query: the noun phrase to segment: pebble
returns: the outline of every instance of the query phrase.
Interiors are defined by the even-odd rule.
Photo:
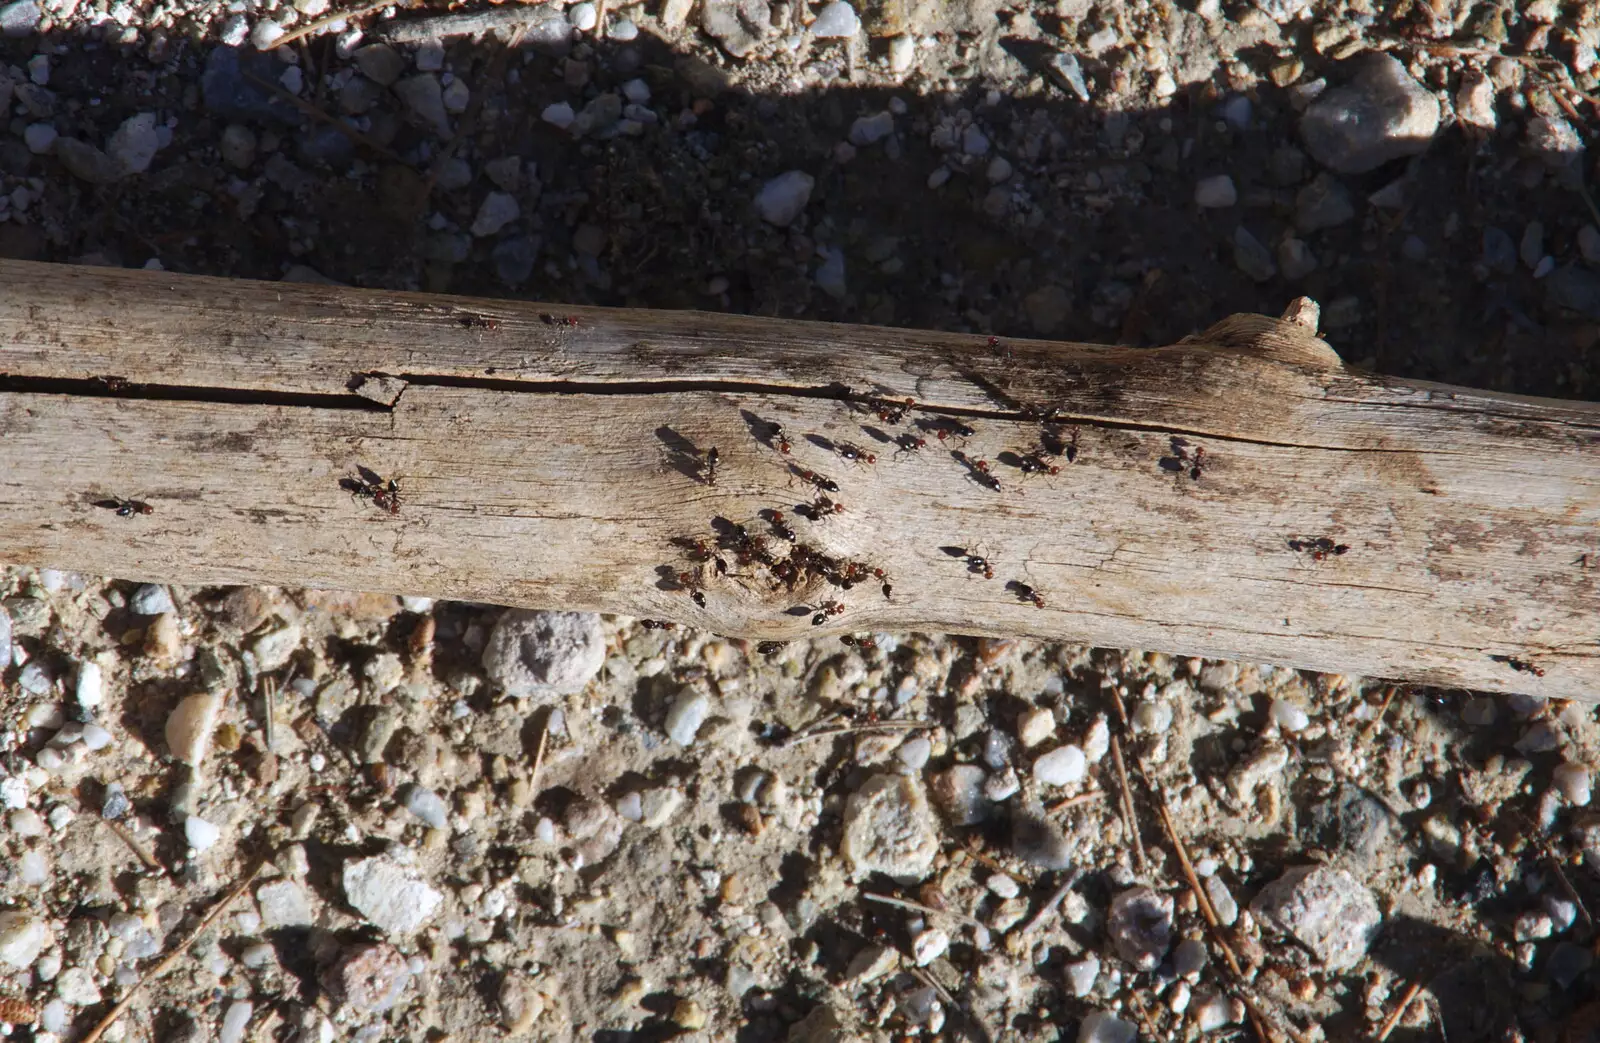
[[[0,912],[0,964],[19,970],[30,968],[38,957],[49,937],[49,931],[44,922],[26,913],[16,911]]]
[[[473,236],[481,238],[495,235],[503,229],[506,225],[520,217],[520,207],[515,197],[507,192],[489,192],[481,203],[470,229]]]
[[[9,3],[0,4],[0,34],[7,38],[22,38],[33,34],[42,20],[42,10],[34,0],[13,0]]]
[[[1136,1025],[1106,1011],[1094,1011],[1087,1015],[1081,1022],[1077,1039],[1079,1043],[1133,1043],[1138,1034]]]
[[[1236,227],[1233,236],[1233,253],[1236,266],[1246,275],[1257,282],[1267,282],[1276,276],[1277,270],[1270,251],[1252,234],[1242,225]]]
[[[265,942],[245,946],[239,953],[239,961],[246,967],[253,969],[260,969],[268,966],[274,961],[275,951],[272,945]]]
[[[859,879],[877,871],[901,881],[919,880],[925,876],[939,847],[939,831],[920,783],[912,777],[896,774],[875,774],[867,779],[846,801],[840,852],[854,877]]]
[[[1181,977],[1198,975],[1205,968],[1208,958],[1208,951],[1204,942],[1194,938],[1186,938],[1173,951],[1172,964],[1174,973]]]
[[[1552,774],[1552,782],[1568,804],[1581,807],[1589,804],[1592,794],[1592,783],[1590,771],[1586,765],[1570,762],[1566,762],[1556,767]]]
[[[930,794],[933,801],[951,824],[961,826],[977,824],[988,817],[989,805],[982,792],[988,773],[976,765],[965,764],[954,766],[933,776],[930,785]]]
[[[412,975],[407,959],[398,949],[386,943],[354,945],[342,951],[337,960],[319,974],[318,979],[334,1000],[356,1015],[378,1014],[390,1010],[398,1004]]]
[[[1559,748],[1562,741],[1561,733],[1550,721],[1542,720],[1531,724],[1514,745],[1517,750],[1525,754],[1549,752]]]
[[[1041,756],[1034,761],[1032,769],[1035,780],[1044,785],[1063,786],[1077,783],[1084,778],[1086,771],[1086,758],[1083,750],[1075,745],[1066,745]]]
[[[915,38],[909,35],[901,35],[890,39],[888,46],[888,60],[891,73],[902,75],[910,71],[915,63],[917,48]]]
[[[1307,711],[1294,702],[1281,698],[1275,698],[1271,706],[1271,714],[1274,721],[1283,732],[1296,733],[1302,731],[1309,726],[1310,718]]]
[[[621,89],[624,97],[631,103],[641,105],[648,103],[651,97],[651,91],[647,81],[641,78],[634,78],[623,83]]]
[[[241,124],[231,123],[224,128],[219,143],[219,151],[225,163],[236,170],[246,170],[254,163],[257,149],[257,139],[254,130]]]
[[[1056,723],[1053,712],[1047,709],[1035,708],[1023,712],[1018,716],[1016,731],[1018,742],[1025,748],[1031,748],[1040,745],[1055,733]]]
[[[247,1000],[237,1000],[229,1004],[223,1018],[218,1037],[219,1043],[240,1043],[244,1040],[247,1027],[254,1010],[253,1003]]]
[[[1003,156],[998,156],[991,160],[986,168],[985,175],[988,181],[992,184],[998,185],[1007,181],[1012,177],[1014,170],[1012,163]]]
[[[362,47],[353,53],[353,59],[361,73],[367,78],[383,86],[389,86],[395,83],[406,69],[406,58],[389,44],[377,43]]]
[[[599,672],[605,661],[606,648],[598,614],[511,609],[503,613],[484,648],[481,661],[490,680],[512,697],[554,697],[581,692]]]
[[[197,853],[202,853],[214,846],[220,837],[221,830],[218,826],[196,815],[191,814],[185,818],[183,827],[187,845]]]
[[[854,8],[843,0],[834,0],[821,10],[810,28],[813,36],[819,39],[840,39],[854,37],[860,30],[860,20]]]
[[[298,624],[292,624],[270,630],[252,642],[250,651],[255,660],[256,670],[262,673],[273,672],[285,666],[302,642],[302,631]]]
[[[1075,998],[1083,998],[1091,993],[1098,979],[1101,968],[1100,959],[1091,951],[1081,960],[1066,964],[1064,974],[1068,990]]]
[[[576,114],[572,106],[568,103],[563,101],[546,106],[540,115],[543,121],[564,130],[570,127],[576,119]]]
[[[41,836],[45,831],[46,825],[44,819],[36,812],[31,809],[23,809],[12,812],[8,820],[9,826],[12,832],[23,837]]]
[[[813,280],[820,289],[836,299],[843,299],[847,291],[845,256],[843,250],[836,247],[821,247],[818,252],[822,259],[813,276]]]
[[[175,611],[176,607],[166,587],[154,584],[143,584],[134,590],[128,600],[128,608],[137,615],[154,616],[167,612]]]
[[[948,934],[940,929],[935,928],[920,931],[911,939],[913,959],[917,967],[925,967],[945,954],[948,950],[951,940]]]
[[[637,39],[639,32],[637,25],[631,18],[622,17],[612,24],[608,32],[609,39],[620,42],[627,42]]]
[[[1582,139],[1567,120],[1557,115],[1536,116],[1528,121],[1525,140],[1528,150],[1536,156],[1551,170],[1564,177],[1573,177],[1580,166],[1584,149]]]
[[[858,117],[852,124],[848,133],[848,141],[859,147],[865,147],[878,143],[894,133],[894,116],[886,110],[870,115]]]
[[[1457,118],[1463,125],[1485,134],[1494,130],[1498,122],[1494,106],[1495,90],[1489,79],[1481,69],[1470,66],[1463,69],[1455,100]]]
[[[165,727],[165,736],[169,751],[174,758],[193,767],[199,767],[208,751],[223,706],[223,694],[207,692],[189,696],[182,700],[168,716]]]
[[[107,151],[110,157],[119,167],[122,175],[143,173],[148,170],[161,146],[161,136],[158,132],[155,112],[143,112],[130,117],[122,122],[107,143]],[[151,585],[146,584],[135,592],[135,598],[142,591]],[[156,615],[160,612],[140,612],[144,615]]]
[[[1525,228],[1518,245],[1518,255],[1523,264],[1530,269],[1536,269],[1545,256],[1544,249],[1544,227],[1541,221],[1531,221]]]
[[[448,805],[439,795],[429,789],[414,784],[407,787],[403,800],[404,808],[432,829],[445,829],[448,824]]]
[[[640,796],[640,824],[651,829],[659,828],[667,823],[682,805],[685,797],[681,790],[671,787],[659,787],[644,791]]]
[[[1220,209],[1234,206],[1238,200],[1238,194],[1233,180],[1230,175],[1223,174],[1203,178],[1197,182],[1194,193],[1194,203],[1203,209]]]
[[[1361,67],[1350,83],[1325,91],[1308,106],[1300,122],[1300,135],[1313,159],[1339,173],[1364,173],[1395,159],[1419,154],[1427,148],[1439,126],[1439,105],[1432,93],[1410,76],[1401,62],[1387,54],[1370,52],[1359,59]]]
[[[266,883],[257,888],[256,895],[262,926],[269,930],[281,927],[309,926],[314,920],[314,914],[304,888],[296,881],[289,879],[282,879]]]
[[[1094,720],[1086,731],[1081,745],[1088,763],[1097,764],[1103,759],[1109,750],[1110,740],[1109,724],[1105,716],[1101,715]]]
[[[1295,227],[1302,235],[1342,225],[1353,219],[1356,211],[1350,193],[1337,178],[1325,172],[1319,174],[1295,193]]]
[[[1589,948],[1568,942],[1562,942],[1554,947],[1546,965],[1545,974],[1560,988],[1568,988],[1581,977],[1593,966],[1594,957]]]
[[[1485,695],[1469,699],[1461,708],[1460,715],[1463,723],[1477,727],[1487,726],[1495,722],[1497,715],[1497,703],[1494,697]]]
[[[45,696],[52,694],[54,689],[54,678],[45,664],[36,659],[26,664],[18,674],[17,683],[22,689],[32,695]]]
[[[1135,709],[1131,722],[1133,732],[1141,734],[1162,734],[1169,730],[1173,720],[1173,711],[1170,703],[1163,701],[1144,701]]]
[[[630,792],[619,798],[615,804],[615,811],[620,817],[633,822],[639,822],[642,818],[642,798],[638,792]]]
[[[125,815],[132,806],[124,788],[120,783],[112,782],[107,785],[102,802],[101,813],[102,817],[108,819],[118,819]]]
[[[1371,892],[1350,872],[1325,866],[1304,866],[1291,869],[1263,888],[1251,904],[1251,910],[1261,922],[1291,936],[1314,955],[1326,970],[1346,970],[1361,962],[1383,917]]]
[[[1173,897],[1159,893],[1148,887],[1134,887],[1119,893],[1112,901],[1106,924],[1107,933],[1120,956],[1140,971],[1151,970],[1160,963],[1170,945],[1174,907]]]
[[[765,182],[755,197],[754,204],[758,214],[765,221],[778,227],[787,227],[803,212],[808,203],[816,180],[807,172],[792,169]]]
[[[598,12],[595,4],[586,0],[582,2],[575,4],[567,10],[567,18],[572,27],[580,32],[591,32],[598,23]]]
[[[1009,899],[1017,897],[1021,892],[1020,886],[1014,878],[1004,873],[995,873],[985,881],[986,887],[993,893],[1003,899]]]
[[[1059,870],[1069,868],[1073,846],[1059,827],[1041,815],[1031,812],[1017,812],[1011,817],[1010,844],[1012,853],[1028,863],[1044,869]]]
[[[1197,1029],[1203,1033],[1215,1031],[1237,1020],[1234,1014],[1232,1003],[1228,996],[1220,992],[1206,992],[1192,1006],[1194,1023]]]
[[[687,686],[678,693],[667,712],[663,726],[669,738],[679,745],[687,747],[693,744],[700,728],[709,714],[711,706],[709,694],[695,686]]]
[[[932,743],[927,737],[918,736],[907,740],[896,750],[896,756],[905,770],[911,773],[918,773],[925,767],[932,753]]]
[[[1584,261],[1592,265],[1600,264],[1600,229],[1591,223],[1586,223],[1579,230],[1577,237],[1578,246]],[[4,663],[4,658],[0,655],[0,663]]]
[[[1553,932],[1559,934],[1569,929],[1576,920],[1578,913],[1577,903],[1568,898],[1547,892],[1543,896],[1543,900],[1545,911],[1551,921]]]
[[[854,955],[846,967],[845,979],[852,984],[865,984],[881,977],[897,967],[900,961],[900,955],[894,948],[882,945],[869,944]]]
[[[59,134],[52,124],[40,122],[27,125],[23,133],[23,141],[31,153],[38,155],[47,154],[53,147]]]
[[[963,130],[961,149],[965,155],[977,157],[985,155],[989,152],[991,145],[990,139],[977,124],[970,124]]]
[[[447,110],[444,105],[443,92],[438,77],[429,71],[405,78],[396,83],[392,89],[418,123],[430,129],[441,138],[448,138],[451,134],[451,127]]]
[[[375,856],[367,859],[347,861],[342,869],[342,882],[348,901],[363,917],[387,934],[408,934],[414,932],[430,919],[443,901],[443,895],[428,884],[413,867],[400,865],[384,856]]]
[[[92,711],[102,704],[104,696],[104,683],[102,667],[96,662],[91,660],[79,663],[74,693],[76,701],[80,707]]]
[[[90,971],[82,967],[71,967],[61,973],[56,982],[57,995],[67,1004],[81,1007],[98,1005],[102,1000],[102,995]]]
[[[1316,270],[1318,261],[1306,242],[1293,236],[1286,236],[1279,242],[1276,252],[1277,263],[1284,278],[1293,281],[1301,280]]]
[[[58,1034],[64,1033],[70,1025],[70,1013],[65,1003],[58,999],[52,999],[41,1008],[39,1023],[41,1028],[48,1032]]]
[[[454,114],[460,114],[466,111],[470,101],[471,93],[465,81],[455,77],[442,91],[442,103],[447,113]],[[462,186],[469,183],[469,179],[463,179]]]
[[[13,624],[9,610],[2,604],[0,604],[0,673],[11,665],[13,657]]]

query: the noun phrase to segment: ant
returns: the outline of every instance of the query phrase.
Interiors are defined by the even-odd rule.
[[[812,485],[823,492],[835,493],[839,491],[838,483],[825,476],[810,470],[791,466],[791,474]]]
[[[909,433],[903,433],[894,440],[898,448],[896,455],[909,454],[918,452],[926,447],[926,439],[917,436]]]
[[[876,455],[851,443],[840,442],[835,444],[835,449],[840,457],[852,463],[865,463],[873,466],[876,462]]]
[[[951,456],[967,469],[969,478],[988,489],[995,492],[1001,491],[1001,486],[998,480],[990,472],[987,460],[968,457],[965,453],[959,450],[953,450]]]
[[[639,621],[643,628],[647,630],[661,630],[670,631],[675,629],[676,624],[668,621],[660,621],[652,619],[643,619]]]
[[[992,564],[988,558],[968,550],[965,554],[965,561],[967,565],[969,574],[979,575],[988,580],[994,579],[994,572]]]
[[[127,389],[130,385],[129,380],[125,377],[113,375],[94,376],[93,380],[99,383],[107,390],[113,392],[119,392]]]
[[[785,646],[785,642],[770,640],[759,642],[756,648],[757,652],[764,656],[771,656],[782,650]]]
[[[1537,677],[1545,677],[1546,670],[1532,663],[1514,656],[1504,655],[1491,655],[1491,660],[1507,665],[1517,672],[1529,673]]]
[[[845,645],[854,647],[864,652],[874,650],[878,647],[875,640],[870,636],[847,635],[841,635],[840,641]]]
[[[1059,475],[1060,467],[1045,461],[1042,449],[1024,454],[1019,454],[1018,467],[1024,474],[1040,474]]]
[[[1038,454],[1050,456],[1064,456],[1069,464],[1076,462],[1079,450],[1079,428],[1075,425],[1070,428],[1070,439],[1063,441],[1058,431],[1051,429],[1047,420],[1047,427],[1041,436]]]
[[[717,447],[713,446],[708,449],[705,455],[703,471],[705,484],[709,487],[714,487],[716,483],[716,475],[720,457]]]
[[[120,517],[130,517],[136,515],[148,515],[153,513],[153,507],[144,501],[115,497],[94,501],[93,506],[114,511]]]
[[[796,511],[806,517],[813,522],[818,522],[834,514],[844,512],[844,504],[834,501],[826,496],[819,496],[810,503],[796,506]]]
[[[1187,468],[1189,477],[1197,482],[1203,473],[1205,451],[1204,447],[1196,447],[1190,452],[1191,443],[1181,437],[1173,436],[1170,440],[1170,445],[1173,456],[1164,458],[1159,463],[1163,469],[1175,472],[1181,472]]]
[[[876,400],[873,404],[877,416],[882,422],[893,425],[901,422],[909,411],[916,405],[913,398],[907,398],[900,402],[893,402],[881,399]]]
[[[399,480],[391,478],[386,480],[368,467],[357,465],[358,478],[343,477],[339,480],[340,487],[349,492],[357,499],[369,501],[392,515],[398,514],[401,503]]]
[[[1304,537],[1287,539],[1287,546],[1294,552],[1309,552],[1314,561],[1323,561],[1330,555],[1338,556],[1347,553],[1350,548],[1348,544],[1337,544],[1328,537]]]
[[[785,524],[784,516],[782,512],[774,509],[770,509],[762,512],[771,527],[773,534],[789,543],[794,543],[797,539],[795,531]]]
[[[1045,600],[1041,593],[1030,585],[1017,581],[1009,581],[1006,588],[1010,590],[1022,601],[1032,603],[1035,607],[1041,609],[1045,607]]]
[[[463,314],[458,317],[458,321],[461,326],[468,328],[479,328],[491,330],[499,330],[499,322],[485,317],[471,314]]]
[[[540,318],[547,325],[560,325],[568,327],[576,327],[580,325],[579,319],[574,316],[559,317],[548,313],[541,313]]]
[[[942,444],[950,436],[958,436],[967,439],[975,434],[975,429],[953,418],[943,417],[919,422],[919,426],[924,430],[934,434]]]
[[[688,591],[693,602],[701,608],[706,608],[706,602],[699,578],[696,574],[685,571],[677,574],[675,578],[679,588]]]
[[[687,537],[682,536],[671,539],[673,544],[685,550],[686,554],[693,562],[706,562],[711,560],[714,555],[711,548],[703,537]]]
[[[791,454],[792,447],[779,423],[771,422],[768,437],[768,444],[781,454],[787,455]]]

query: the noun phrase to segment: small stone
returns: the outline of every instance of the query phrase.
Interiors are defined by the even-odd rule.
[[[1205,968],[1208,958],[1208,951],[1204,942],[1194,938],[1188,938],[1181,942],[1173,951],[1172,963],[1174,972],[1180,977],[1197,976]]]
[[[188,696],[170,713],[165,726],[165,736],[171,755],[176,759],[193,767],[199,767],[210,747],[212,736],[218,722],[223,704],[223,694],[207,692]]]
[[[1003,156],[997,156],[986,166],[985,175],[989,183],[998,185],[1007,181],[1012,177],[1014,170],[1012,163]]]
[[[42,20],[42,10],[34,0],[13,0],[9,3],[0,4],[0,35],[9,38],[22,38],[34,34]]]
[[[0,913],[0,964],[19,970],[26,970],[32,966],[50,937],[50,933],[44,921],[22,912],[9,911]]]
[[[1529,120],[1526,133],[1526,147],[1551,170],[1565,178],[1575,177],[1581,165],[1584,147],[1581,137],[1567,120],[1558,115],[1536,116]]]
[[[1577,237],[1578,246],[1584,261],[1592,265],[1600,265],[1600,229],[1593,224],[1586,223],[1579,230]],[[0,657],[0,664],[5,661]]]
[[[808,203],[816,180],[808,173],[798,170],[790,170],[767,181],[758,192],[754,202],[757,212],[762,219],[778,227],[787,227],[803,212]]]
[[[1562,734],[1550,721],[1542,720],[1532,723],[1514,745],[1518,751],[1525,754],[1549,752],[1558,749],[1562,743]]]
[[[635,40],[639,34],[638,25],[630,18],[622,17],[612,24],[607,34],[610,39],[617,42],[629,42]]]
[[[857,118],[852,124],[847,137],[854,146],[865,147],[876,144],[893,134],[895,127],[893,115],[886,110],[874,114]]]
[[[344,950],[335,962],[320,974],[318,979],[334,1000],[356,1015],[380,1014],[394,1008],[403,996],[411,975],[407,959],[398,949],[386,943],[356,945]]]
[[[102,995],[90,971],[82,967],[71,967],[61,973],[56,982],[56,991],[59,998],[69,1005],[82,1007],[93,1006],[102,1002]]]
[[[1288,870],[1260,892],[1250,906],[1259,921],[1289,935],[1309,950],[1327,970],[1346,970],[1356,965],[1365,955],[1382,918],[1373,894],[1348,871],[1321,866],[1304,866]]]
[[[1087,766],[1085,754],[1081,748],[1075,745],[1066,745],[1043,755],[1035,760],[1032,767],[1034,778],[1043,785],[1062,786],[1077,783],[1084,778]]]
[[[450,138],[451,127],[447,110],[444,105],[442,88],[437,76],[432,73],[419,73],[396,83],[392,89],[414,118],[415,122],[430,129],[441,138]]]
[[[1017,812],[1011,818],[1010,845],[1012,853],[1028,863],[1044,869],[1059,870],[1069,868],[1073,846],[1059,827],[1041,815],[1030,812]]]
[[[287,665],[292,655],[300,646],[302,639],[302,631],[298,624],[290,624],[265,633],[253,642],[250,650],[255,659],[257,671],[264,673],[273,672]]]
[[[92,659],[79,664],[74,692],[75,699],[79,706],[87,710],[97,709],[104,701],[104,681],[102,667]]]
[[[1235,264],[1242,272],[1255,281],[1263,282],[1273,279],[1278,272],[1270,252],[1263,244],[1242,225],[1235,228],[1233,236],[1233,251]]]
[[[916,966],[923,968],[945,954],[950,944],[950,936],[941,929],[934,928],[921,931],[912,938],[912,954]]]
[[[1281,698],[1276,698],[1271,705],[1271,716],[1281,730],[1291,733],[1298,733],[1309,726],[1310,718],[1307,711],[1294,702]]]
[[[406,58],[388,44],[378,43],[362,47],[353,54],[353,58],[362,75],[383,86],[389,86],[395,83],[406,69]]]
[[[1174,906],[1172,896],[1158,893],[1149,887],[1136,887],[1121,892],[1113,899],[1106,925],[1107,932],[1119,956],[1141,971],[1151,970],[1160,963],[1170,945]]]
[[[961,150],[965,155],[979,157],[987,154],[991,147],[990,139],[977,124],[969,124],[963,131],[961,143]]]
[[[1101,968],[1100,959],[1091,951],[1082,960],[1067,964],[1064,969],[1065,978],[1068,990],[1075,998],[1083,998],[1091,993],[1098,979]]]
[[[878,871],[902,881],[918,880],[925,876],[939,845],[938,829],[921,786],[914,778],[896,774],[877,774],[868,778],[846,801],[840,852],[856,879]]]
[[[1495,131],[1497,124],[1497,117],[1494,106],[1495,90],[1490,80],[1481,69],[1470,67],[1463,69],[1455,101],[1458,120],[1465,126],[1483,134]]]
[[[1144,701],[1137,706],[1132,716],[1131,724],[1134,732],[1140,734],[1163,734],[1170,729],[1173,718],[1172,706],[1166,701]]]
[[[466,111],[469,105],[471,93],[465,81],[455,77],[442,91],[442,103],[447,113],[458,115]],[[464,180],[462,185],[468,182]]]
[[[225,163],[237,170],[245,170],[252,165],[256,157],[257,139],[253,130],[241,124],[233,123],[225,127],[219,141],[219,150]]]
[[[1055,52],[1047,60],[1047,68],[1053,73],[1072,95],[1082,102],[1088,102],[1091,96],[1089,86],[1082,69],[1082,64],[1076,55],[1068,52]]]
[[[1194,193],[1194,203],[1203,209],[1218,209],[1234,206],[1238,200],[1238,194],[1231,176],[1224,174],[1203,178],[1197,182]]]
[[[1202,1033],[1212,1032],[1234,1022],[1235,1018],[1230,997],[1219,991],[1208,991],[1197,996],[1190,1008],[1195,1027]]]
[[[1318,162],[1339,173],[1364,173],[1392,160],[1421,153],[1430,143],[1439,125],[1439,104],[1430,91],[1411,77],[1401,62],[1389,54],[1370,52],[1359,59],[1360,69],[1349,84],[1323,92],[1306,110],[1300,122],[1300,134],[1309,152]]]
[[[437,910],[443,899],[443,895],[426,883],[414,868],[400,865],[382,856],[346,862],[342,872],[343,885],[348,901],[365,918],[387,934],[410,934],[422,926]]]
[[[219,1030],[218,1039],[219,1043],[242,1043],[254,1008],[252,1002],[245,1000],[236,1000],[228,1005]]]
[[[1031,748],[1040,745],[1054,734],[1056,726],[1055,716],[1049,709],[1035,708],[1023,712],[1017,719],[1017,741],[1025,748]]]
[[[409,812],[432,829],[445,829],[448,824],[448,807],[444,800],[431,790],[415,784],[407,787],[403,801],[404,805]]]
[[[89,183],[105,185],[113,183],[122,176],[122,169],[119,164],[99,148],[80,140],[66,137],[60,137],[55,140],[54,154],[64,167],[74,176]]]
[[[55,127],[51,123],[29,123],[24,130],[23,136],[24,142],[31,153],[38,155],[47,154],[53,147],[59,135]]]
[[[1279,267],[1284,278],[1293,281],[1301,280],[1316,270],[1318,262],[1307,243],[1301,239],[1291,236],[1285,236],[1278,244],[1276,254]]]
[[[921,771],[926,765],[932,753],[932,742],[922,735],[907,740],[898,747],[895,754],[905,770],[913,774]]]
[[[39,1026],[47,1032],[59,1035],[65,1032],[69,1028],[71,1021],[71,1015],[65,1003],[59,999],[51,999],[40,1011]]]
[[[640,824],[647,828],[656,829],[666,824],[682,805],[684,798],[682,791],[672,787],[659,787],[643,791],[640,795]]]
[[[840,39],[854,37],[860,30],[860,21],[853,7],[843,0],[834,0],[822,9],[810,28],[813,36],[819,39]]]
[[[490,680],[502,688],[508,696],[549,698],[581,692],[599,672],[606,658],[605,641],[598,614],[579,612],[553,612],[513,609],[503,612],[484,649],[481,660]]]
[[[546,106],[540,115],[543,121],[564,130],[570,127],[576,119],[576,114],[572,106],[568,103],[563,101]]]
[[[506,225],[520,217],[520,207],[515,197],[505,192],[490,192],[485,197],[478,210],[470,230],[474,237],[482,238],[495,235],[503,229]]]
[[[982,767],[968,764],[954,766],[933,776],[930,785],[931,798],[943,814],[953,825],[964,826],[979,823],[989,815],[989,804],[982,794],[987,774]]]
[[[1518,942],[1525,942],[1539,940],[1550,937],[1554,926],[1546,910],[1533,910],[1519,915],[1514,922],[1513,929],[1514,939]]]
[[[572,27],[580,32],[591,32],[598,23],[598,12],[594,3],[584,0],[574,5],[567,10],[567,18]]]
[[[899,952],[888,946],[872,944],[865,947],[854,955],[845,969],[845,980],[856,985],[869,983],[883,976],[896,968],[899,964]]]
[[[1518,255],[1524,265],[1530,269],[1536,269],[1545,256],[1544,247],[1544,227],[1541,221],[1531,221],[1525,228],[1518,246]]]
[[[153,616],[175,611],[176,607],[166,587],[154,584],[144,584],[136,588],[128,600],[128,608],[137,615]]]
[[[678,745],[687,747],[693,744],[699,729],[709,714],[711,706],[710,698],[703,690],[689,685],[677,694],[667,713],[664,724],[667,735]]]
[[[1135,1024],[1121,1019],[1115,1015],[1104,1011],[1094,1011],[1087,1015],[1081,1022],[1077,1039],[1079,1043],[1133,1043],[1137,1036],[1137,1028]]]
[[[270,930],[274,928],[308,926],[314,922],[314,914],[304,889],[298,882],[288,879],[270,881],[256,889],[256,898],[263,928]]]
[[[197,853],[202,853],[214,846],[220,837],[220,827],[196,815],[191,814],[184,819],[184,830],[186,842]]]
[[[1593,967],[1594,957],[1588,947],[1576,945],[1569,942],[1563,942],[1555,946],[1546,965],[1545,973],[1557,986],[1564,989],[1568,988]]]
[[[1581,807],[1589,804],[1592,794],[1591,772],[1586,765],[1570,762],[1566,762],[1556,767],[1552,774],[1552,782],[1568,804]]]
[[[1321,173],[1297,192],[1295,204],[1295,226],[1302,235],[1342,225],[1355,217],[1355,208],[1349,192],[1339,180],[1330,174]]]
[[[701,0],[701,26],[709,36],[713,37],[730,56],[743,59],[754,52],[772,29],[770,7],[762,0]]]
[[[704,1028],[708,1023],[708,1014],[703,1006],[691,998],[680,998],[675,1002],[671,1014],[671,1020],[674,1025],[687,1031],[696,1031]]]
[[[120,168],[123,175],[143,173],[148,170],[161,146],[161,140],[156,127],[156,114],[152,112],[142,112],[125,119],[108,141],[107,150],[111,158]],[[145,615],[156,615],[160,612],[141,612]]]
[[[891,72],[897,75],[903,75],[909,71],[915,63],[917,48],[915,38],[909,35],[901,35],[890,39],[888,46],[888,59]]]

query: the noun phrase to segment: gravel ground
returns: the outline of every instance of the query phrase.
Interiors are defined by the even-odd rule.
[[[1372,679],[1037,643],[898,634],[766,648],[636,621],[335,592],[155,587],[18,567],[0,576],[0,1016],[15,1041],[79,1039],[231,891],[244,890],[103,1037],[109,1040],[591,1040],[1192,1039],[1593,1040],[1600,817],[1587,809],[1600,732],[1589,706],[1395,688]],[[1169,342],[1238,309],[1277,313],[1299,293],[1321,301],[1325,334],[1348,361],[1389,373],[1527,393],[1591,399],[1600,317],[1600,217],[1585,190],[1600,11],[1593,3],[1322,0],[1156,3],[715,0],[366,13],[346,25],[328,1],[0,0],[0,256],[596,304],[705,309],[1146,345]]]

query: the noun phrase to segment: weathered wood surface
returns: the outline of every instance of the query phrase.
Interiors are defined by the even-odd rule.
[[[1289,323],[1240,316],[1189,342],[1157,350],[1049,343],[684,312],[594,309],[0,261],[0,560],[172,583],[257,583],[393,591],[516,605],[583,608],[681,621],[725,633],[774,638],[892,628],[1048,637],[1591,700],[1600,690],[1600,406],[1492,394],[1351,372],[1316,338]],[[712,534],[719,517],[767,532],[757,512],[777,508],[805,542],[887,571],[892,597],[871,581],[843,591],[818,578],[788,590],[757,565],[706,576],[702,608],[670,578],[694,567],[673,539]],[[1040,443],[1039,410],[1056,407],[1079,452],[1057,475],[1025,475],[1008,464]],[[402,509],[392,516],[340,488],[358,465],[402,481]],[[817,524],[795,516],[808,494],[790,464],[832,476],[845,511]],[[899,425],[879,420],[864,398],[916,399]],[[143,499],[154,512],[124,518],[93,504],[110,496]],[[875,466],[845,463],[828,445],[851,441],[877,454]],[[987,461],[1001,489],[989,491],[952,452]],[[976,432],[941,443],[927,428],[953,416]],[[1289,543],[1321,536],[1349,549],[1322,557]],[[995,578],[975,575],[956,547],[984,554]],[[765,436],[780,421],[794,451],[782,456]],[[884,441],[910,432],[928,440],[916,454]],[[830,599],[845,610],[813,628],[812,613]],[[1172,446],[1204,451],[1198,477]],[[718,448],[716,484],[704,482],[704,455]],[[1022,600],[1017,582],[1039,591],[1044,608]]]

